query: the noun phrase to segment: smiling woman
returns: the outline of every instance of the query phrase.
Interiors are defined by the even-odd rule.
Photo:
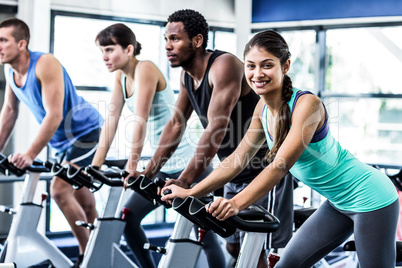
[[[254,91],[261,95],[261,99],[255,108],[253,120],[242,142],[230,156],[204,180],[191,189],[184,190],[174,186],[164,187],[172,192],[161,199],[184,195],[197,196],[212,184],[223,184],[242,169],[241,164],[233,164],[233,160],[238,154],[244,158],[264,137],[270,149],[266,156],[269,164],[247,187],[230,199],[218,198],[208,207],[207,211],[220,220],[224,220],[238,213],[249,206],[278,183],[288,171],[298,179],[319,193],[327,199],[303,225],[287,244],[280,260],[275,267],[310,267],[346,240],[350,235],[354,235],[360,246],[357,251],[360,265],[366,267],[377,267],[378,258],[383,267],[395,267],[395,237],[399,207],[398,197],[394,186],[387,176],[376,169],[361,162],[347,150],[342,148],[331,134],[328,124],[328,115],[324,105],[318,97],[309,92],[296,89],[287,75],[290,63],[289,47],[281,35],[273,31],[264,31],[255,35],[248,43],[245,49],[246,75],[247,81]],[[315,233],[315,238],[311,240],[311,233]]]
[[[248,52],[248,56],[245,62],[245,74],[247,79],[255,86],[255,90],[258,95],[262,95],[267,92],[268,94],[266,86],[269,85],[268,89],[272,89],[276,87],[279,87],[282,80],[276,79],[278,77],[284,77],[288,71],[290,66],[290,59],[288,59],[283,63],[280,61],[270,53],[261,48],[254,47]],[[264,55],[261,60],[259,56]]]

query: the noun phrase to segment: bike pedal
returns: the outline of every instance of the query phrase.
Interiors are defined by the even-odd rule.
[[[17,213],[15,209],[1,205],[0,208],[0,212],[9,213],[7,214],[13,215]]]
[[[90,230],[94,230],[95,229],[95,225],[91,224],[92,223],[88,223],[78,220],[74,223],[78,226],[84,227]]]
[[[161,254],[166,254],[166,248],[152,245],[149,243],[145,243],[143,247],[145,249],[151,250]]]

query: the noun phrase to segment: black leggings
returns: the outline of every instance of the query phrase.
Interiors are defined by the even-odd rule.
[[[338,210],[326,200],[319,208],[301,227],[285,248],[280,260],[276,265],[275,268],[304,267],[302,268],[310,267],[340,245],[354,233],[354,236],[360,267],[365,268],[394,268],[396,260],[396,245],[395,241],[397,224],[399,212],[399,201],[397,200],[389,206],[370,212],[356,213]]]
[[[142,268],[150,268],[155,267],[155,265],[150,251],[143,248],[144,243],[149,242],[141,225],[142,219],[151,211],[158,207],[138,194],[133,192],[125,205],[125,207],[130,209],[130,213],[126,216],[126,225],[124,233],[126,240],[134,255]],[[215,268],[225,267],[225,260],[223,251],[216,236],[213,232],[208,232],[203,240],[204,244],[203,249],[206,255],[208,262],[210,268]],[[159,173],[155,177],[170,178],[177,179],[180,173],[171,174]],[[197,182],[206,177],[213,170],[210,166],[198,179]]]

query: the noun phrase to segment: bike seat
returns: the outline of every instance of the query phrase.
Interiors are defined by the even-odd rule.
[[[396,262],[402,262],[402,241],[396,241]]]
[[[316,208],[295,208],[294,211],[294,218],[295,228],[298,229],[316,210]]]
[[[402,241],[396,241],[396,262],[401,262],[402,260]],[[343,250],[346,251],[356,251],[355,241],[351,240],[351,241],[346,242],[343,247]]]
[[[390,179],[399,191],[402,191],[402,168],[398,173],[394,174],[393,175],[389,174],[387,170],[385,170],[385,173]]]
[[[352,240],[347,242],[346,242],[343,247],[343,250],[346,251],[356,251],[355,243],[356,242]]]

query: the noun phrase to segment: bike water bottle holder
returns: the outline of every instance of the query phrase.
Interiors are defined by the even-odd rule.
[[[174,210],[175,210],[196,225],[206,231],[212,230],[219,235],[225,238],[233,234],[238,229],[248,232],[256,232],[267,233],[276,231],[279,227],[279,220],[263,208],[259,206],[251,206],[241,212],[236,216],[232,216],[224,221],[220,221],[205,210],[205,203],[194,197],[190,196],[184,199],[178,197],[174,199],[172,205]]]

